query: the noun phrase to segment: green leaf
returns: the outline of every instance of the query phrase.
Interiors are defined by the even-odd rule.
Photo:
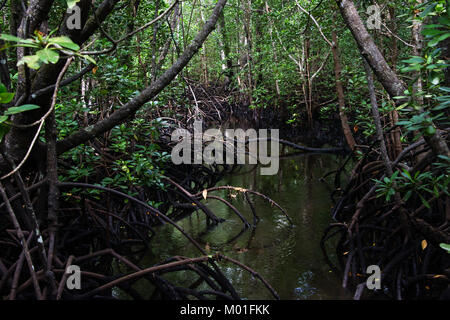
[[[5,41],[9,41],[20,42],[23,40],[15,36],[7,34],[0,34],[0,39]]]
[[[1,93],[0,94],[0,103],[5,104],[11,102],[14,97],[14,93],[3,92]]]
[[[404,177],[410,180],[412,179],[411,175],[408,170],[403,170],[401,173]]]
[[[91,63],[97,65],[96,61],[94,59],[88,55],[82,55],[83,58],[87,60]]]
[[[40,59],[41,61],[45,63],[50,63],[48,62],[55,64],[59,59],[59,55],[57,51],[51,49],[45,48],[47,49],[43,49],[36,52],[36,54]]]
[[[17,67],[18,66],[25,64],[30,68],[35,70],[39,69],[40,65],[40,60],[39,56],[35,55],[31,55],[29,56],[25,56],[17,63]]]
[[[423,36],[424,35],[429,36],[435,36],[440,34],[445,33],[445,31],[436,29],[434,28],[427,28],[422,31]]]
[[[442,155],[438,155],[437,157],[439,158],[450,162],[450,157],[449,157]]]
[[[422,63],[425,61],[424,58],[418,56],[414,56],[411,58],[406,60],[402,60],[402,62],[410,64],[415,63],[413,64]]]
[[[401,69],[401,72],[419,71],[421,69],[421,65],[412,65],[414,66],[406,67]]]
[[[5,85],[3,85],[0,81],[0,93],[2,93],[7,92],[7,89]]]
[[[450,244],[441,243],[440,246],[441,248],[447,251],[447,253],[450,253]]]
[[[433,108],[432,110],[438,111],[441,110],[448,108],[449,104],[450,106],[450,101],[446,101],[446,102],[440,104]]]
[[[20,113],[27,111],[36,109],[40,108],[38,105],[28,104],[17,107],[12,107],[7,110],[4,114],[6,115],[10,115]]]
[[[6,34],[0,34],[0,40],[8,41],[12,42],[25,43],[30,44],[34,44],[34,41],[30,39],[22,39],[12,35]]]
[[[3,115],[1,116],[0,117],[0,123],[2,123],[8,119],[8,117],[4,115]]]
[[[428,5],[425,9],[419,16],[422,18],[426,17],[436,6],[438,4],[434,3],[431,3],[433,4]]]
[[[439,101],[449,101],[450,99],[450,95],[445,95],[443,96],[437,97],[436,100]]]
[[[81,0],[66,0],[69,10],[70,9],[76,5],[76,3],[77,3]]]
[[[435,38],[428,43],[429,48],[430,47],[433,47],[437,45],[440,42],[448,38],[449,36],[450,38],[450,33],[446,33],[437,38]]]
[[[411,125],[411,121],[404,120],[402,121],[397,122],[397,125],[402,126],[406,126]]]
[[[440,81],[439,75],[437,74],[432,74],[430,80],[430,82],[434,85],[438,85]]]
[[[426,129],[425,133],[427,136],[431,136],[435,134],[436,132],[436,128],[433,126],[428,126]]]
[[[405,202],[408,201],[412,194],[412,192],[410,189],[405,195],[404,200]]]
[[[426,208],[430,209],[431,207],[427,200],[420,194],[418,194],[420,199],[421,199],[422,203]]]
[[[450,21],[449,17],[445,16],[441,16],[443,17],[439,17],[438,22],[448,27],[449,25],[450,27]]]
[[[80,48],[79,46],[72,41],[69,37],[65,36],[62,36],[58,37],[51,38],[47,41],[51,44],[56,44],[64,48],[66,48],[74,51],[78,51]]]

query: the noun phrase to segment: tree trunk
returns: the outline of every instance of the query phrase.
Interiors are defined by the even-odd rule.
[[[207,85],[209,80],[207,64],[207,57],[206,46],[204,46],[201,55],[201,64],[202,68],[203,80],[204,84]],[[202,3],[203,2],[199,1],[200,7],[199,5],[200,15],[200,19],[199,24],[202,28],[206,22],[203,11],[202,10]]]
[[[268,14],[269,27],[269,31],[273,53],[273,57],[276,64],[277,66],[279,62],[279,61],[277,53],[275,41],[273,37],[273,28],[274,28],[272,19],[270,17],[270,9],[266,0],[265,5],[265,9],[267,16]],[[275,81],[275,86],[278,100],[280,97],[280,90],[278,76],[278,70],[275,70],[276,74],[275,75],[276,80]]]
[[[155,81],[157,77],[156,71],[157,73],[157,59],[156,55],[157,47],[157,33],[159,29],[159,22],[158,22],[153,26],[152,45],[152,79],[150,80]],[[160,1],[156,0],[155,7],[155,19],[158,15],[158,13],[160,5]]]
[[[377,78],[391,97],[403,96],[407,86],[400,80],[398,76],[389,66],[383,56],[365,27],[353,2],[349,0],[336,0],[343,18],[354,37],[361,54],[366,59]],[[442,155],[450,157],[450,152],[446,142],[441,136],[438,129],[432,136],[424,135],[424,138],[435,154]],[[395,103],[400,104],[405,101],[401,99],[397,99]]]
[[[223,69],[225,73],[225,85],[228,86],[233,78],[233,65],[232,60],[230,54],[230,49],[229,42],[224,14],[222,12],[219,18],[218,25],[218,29],[220,33],[220,38],[221,52],[223,63]]]
[[[339,55],[339,51],[337,35],[335,30],[333,30],[332,33],[333,46],[332,49],[334,61],[334,66],[336,86],[336,90],[338,98],[339,111],[339,115],[341,122],[342,129],[347,143],[351,150],[354,151],[356,143],[353,136],[352,132],[348,123],[348,119],[345,113],[345,99],[343,87],[341,79],[341,73],[342,69]]]
[[[401,140],[401,133],[400,128],[396,128],[391,132],[391,137],[393,144],[393,151],[392,158],[396,158],[403,150]],[[392,41],[391,58],[390,60],[393,71],[396,72],[397,63],[398,59],[398,42],[396,37],[391,35]],[[397,26],[395,8],[392,6],[389,7],[389,12],[391,23],[391,31],[395,34],[397,34]],[[390,114],[392,121],[392,126],[399,121],[399,116],[397,110],[393,110]]]
[[[405,84],[400,80],[395,72],[390,68],[379,49],[365,27],[353,2],[348,0],[336,0],[342,16],[356,41],[358,47],[363,57],[367,60],[375,75],[392,98],[398,96],[403,96],[406,88]]]

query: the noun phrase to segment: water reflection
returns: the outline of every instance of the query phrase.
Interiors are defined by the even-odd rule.
[[[298,283],[297,281],[298,286],[295,290],[295,294],[297,295],[297,299],[300,300],[304,300],[308,299],[312,296],[317,293],[317,289],[310,284],[313,278],[314,274],[310,271],[305,271],[298,279]]]
[[[348,298],[341,292],[339,280],[324,261],[319,243],[323,231],[330,221],[331,199],[326,185],[318,180],[326,173],[337,168],[342,161],[339,156],[331,155],[308,154],[291,157],[281,157],[279,174],[275,176],[259,176],[259,170],[251,170],[251,166],[242,169],[243,174],[238,173],[225,178],[220,184],[241,187],[258,191],[270,197],[286,210],[294,222],[293,228],[282,213],[261,198],[249,195],[260,219],[255,229],[242,230],[242,222],[230,209],[220,202],[210,199],[206,203],[213,212],[227,221],[207,231],[203,213],[196,213],[178,223],[212,254],[218,251],[240,261],[260,273],[274,288],[282,299],[331,299]],[[198,251],[188,243],[179,232],[169,227],[164,227],[153,241],[152,251],[149,255],[149,260],[160,261],[173,255],[198,256]],[[221,263],[224,272],[241,296],[246,299],[272,299],[271,294],[256,280],[248,273],[235,266]],[[226,190],[214,194],[227,198],[249,221],[253,221],[251,210],[243,195],[239,194],[230,195]],[[332,177],[328,177],[327,183],[332,184]]]

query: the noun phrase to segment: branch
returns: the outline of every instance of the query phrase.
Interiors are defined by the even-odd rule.
[[[317,71],[311,76],[311,83],[315,78],[321,71],[324,67],[329,57],[331,52],[332,52],[332,48],[331,47],[324,59],[321,65]]]
[[[35,290],[35,293],[38,300],[42,300],[43,298],[42,292],[39,286],[31,256],[29,250],[28,245],[23,232],[21,228],[18,220],[12,208],[2,184],[0,183],[0,193],[6,205],[6,208],[9,214],[11,220],[15,228],[16,234],[20,241],[23,248],[24,255],[27,262]]]

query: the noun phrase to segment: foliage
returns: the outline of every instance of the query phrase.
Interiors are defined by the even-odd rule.
[[[441,243],[440,246],[441,248],[447,251],[447,253],[449,253],[450,255],[450,244]]]
[[[159,130],[167,124],[159,119],[148,121],[142,118],[137,118],[128,125],[123,124],[112,129],[110,138],[111,142],[110,148],[117,159],[111,162],[107,173],[101,172],[96,172],[96,168],[103,162],[102,158],[98,152],[90,146],[82,145],[68,152],[64,156],[65,159],[71,159],[77,166],[62,171],[60,177],[61,181],[83,181],[89,177],[98,177],[100,184],[109,188],[120,189],[124,192],[136,197],[137,193],[135,186],[152,187],[164,190],[165,186],[162,180],[164,173],[164,166],[170,160],[170,156],[167,152],[161,151],[159,146],[152,141],[158,140]],[[75,192],[73,189],[70,194]]]
[[[436,176],[431,171],[424,172],[416,171],[413,175],[406,170],[397,171],[390,177],[386,177],[382,180],[373,179],[377,184],[377,191],[378,197],[384,196],[388,203],[396,192],[400,192],[403,196],[403,201],[407,201],[415,196],[421,200],[422,204],[430,209],[430,205],[426,199],[426,193],[437,198],[440,197],[441,190],[446,196],[450,195],[449,189],[450,177],[450,167],[446,162],[439,164],[446,167],[446,172]]]
[[[448,125],[446,113],[450,103],[450,88],[440,85],[444,79],[444,70],[450,66],[442,57],[442,49],[437,47],[441,42],[450,37],[450,24],[449,13],[441,2],[433,2],[426,5],[419,5],[417,9],[422,11],[416,19],[422,20],[429,16],[437,16],[439,24],[426,25],[422,32],[425,37],[427,46],[423,53],[423,57],[412,56],[402,61],[405,65],[400,71],[407,72],[416,72],[417,74],[404,96],[398,97],[396,99],[407,99],[407,102],[397,108],[403,111],[403,116],[410,118],[396,123],[404,128],[409,132],[418,132],[422,135],[431,136],[436,133],[435,123],[439,122],[444,125]],[[387,202],[397,192],[402,192],[403,200],[407,201],[415,195],[429,209],[430,205],[425,198],[426,193],[438,197],[441,189],[445,195],[449,195],[448,189],[450,168],[450,159],[444,156],[439,156],[440,163],[434,164],[438,172],[428,171],[424,172],[416,171],[413,175],[407,170],[397,171],[390,177],[385,177],[383,181],[375,180],[378,185],[377,190],[378,196],[384,196]],[[413,84],[420,78],[424,79],[424,85],[422,91],[413,90]],[[424,100],[426,103],[419,102]]]
[[[8,120],[10,116],[16,114],[40,108],[39,106],[32,104],[26,104],[16,107],[10,107],[0,115],[0,141],[2,140],[5,134],[9,131],[11,123]],[[14,97],[14,93],[7,92],[7,88],[0,82],[0,104],[7,104],[12,101]]]
[[[423,57],[417,56],[412,56],[402,61],[405,66],[400,70],[403,72],[416,72],[417,74],[404,96],[396,97],[399,99],[407,98],[409,100],[397,109],[406,111],[405,116],[412,115],[409,119],[398,122],[398,125],[404,126],[409,131],[418,131],[425,135],[431,136],[436,132],[436,128],[431,122],[441,122],[445,126],[446,112],[450,104],[450,95],[446,94],[450,91],[450,88],[441,85],[444,79],[444,70],[450,66],[442,56],[442,49],[437,46],[450,37],[450,12],[447,11],[442,1],[419,5],[417,9],[422,11],[416,19],[423,21],[427,17],[432,16],[437,17],[438,24],[431,24],[425,25],[422,33],[425,37],[425,40],[427,45],[423,52]],[[424,79],[424,88],[420,91],[413,90],[413,84],[420,78]],[[425,104],[417,103],[424,100],[428,103]]]
[[[29,39],[21,39],[15,36],[6,34],[0,34],[0,40],[17,43],[15,45],[5,46],[3,49],[10,47],[23,47],[32,48],[37,50],[34,55],[29,55],[22,57],[17,63],[17,67],[25,64],[30,68],[35,70],[39,69],[41,65],[50,63],[54,64],[58,62],[60,58],[60,52],[69,56],[75,55],[83,58],[94,64],[97,62],[89,56],[81,54],[77,52],[81,48],[76,44],[67,36],[51,37],[52,34],[58,30],[55,30],[47,35],[43,35],[40,31],[35,31],[35,36]]]

